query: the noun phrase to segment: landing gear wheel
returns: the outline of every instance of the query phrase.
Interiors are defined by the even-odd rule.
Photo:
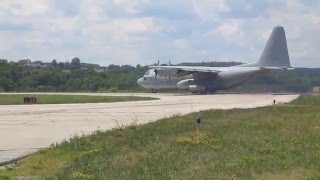
[[[212,94],[216,93],[216,90],[211,90],[207,91],[209,93],[207,94]]]
[[[199,91],[198,94],[203,95],[208,93],[205,91]]]
[[[152,93],[157,93],[157,90],[156,89],[152,89]]]

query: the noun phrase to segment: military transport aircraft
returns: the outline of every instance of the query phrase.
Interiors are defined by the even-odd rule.
[[[262,73],[267,72],[270,70],[289,70],[293,69],[290,65],[290,63],[286,39],[284,28],[280,26],[276,26],[273,30],[258,62],[228,67],[218,67],[172,66],[150,66],[151,69],[146,72],[144,76],[136,81],[139,85],[145,88],[150,89],[155,92],[160,89],[188,89],[192,92],[205,93],[212,93],[218,90],[231,88],[243,83],[247,80],[257,76]]]

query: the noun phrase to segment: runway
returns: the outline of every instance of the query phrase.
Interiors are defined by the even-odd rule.
[[[83,104],[35,105],[4,105],[0,106],[0,163],[14,159],[47,147],[51,144],[57,142],[67,139],[75,134],[88,134],[98,129],[102,130],[106,130],[133,123],[140,124],[150,122],[175,115],[181,115],[197,111],[211,109],[251,108],[272,105],[274,100],[279,103],[289,102],[300,96],[295,94],[287,95],[263,94],[230,94],[196,95],[166,94],[121,93],[115,94],[105,93],[103,94],[85,94],[88,95],[97,95],[101,96],[108,95],[119,96],[127,95],[156,97],[160,100],[127,102]],[[86,93],[74,93],[77,95]]]

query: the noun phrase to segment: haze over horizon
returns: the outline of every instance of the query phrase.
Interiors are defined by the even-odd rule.
[[[0,4],[0,38],[2,42],[0,46],[0,58],[11,60],[26,59],[50,61],[54,59],[65,61],[77,56],[84,62],[103,65],[114,64],[140,64],[145,65],[154,63],[158,60],[164,63],[177,63],[187,61],[191,62],[214,61],[238,61],[246,63],[255,61],[259,58],[273,27],[279,25],[284,26],[286,33],[291,65],[295,67],[320,67],[320,54],[318,50],[320,46],[320,2],[315,0],[306,1],[298,0],[286,0],[282,1],[274,0],[251,1],[243,0],[236,1],[226,0],[205,0],[199,1],[193,0],[187,1],[177,0],[169,1],[133,0],[102,0],[98,1],[82,0],[67,0],[63,1],[53,0],[2,0]]]

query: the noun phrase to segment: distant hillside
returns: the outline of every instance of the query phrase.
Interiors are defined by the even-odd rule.
[[[289,71],[279,71],[275,70],[264,74],[252,80],[247,81],[246,83],[232,90],[244,91],[249,92],[247,91],[260,92],[307,92],[312,90],[314,86],[320,86],[320,68],[316,68],[312,69],[308,68],[296,68],[295,70]]]

